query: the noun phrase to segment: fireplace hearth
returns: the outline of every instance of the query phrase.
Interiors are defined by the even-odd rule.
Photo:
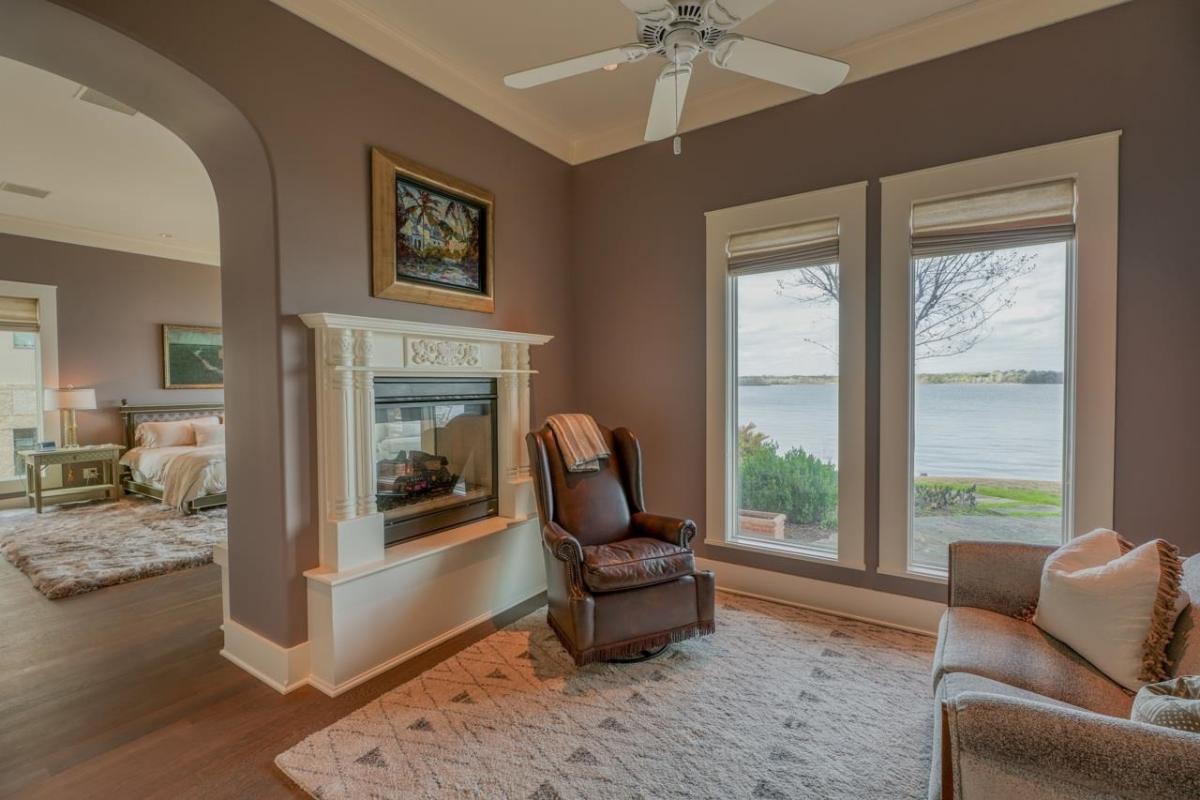
[[[374,458],[377,508],[385,518],[385,545],[393,544],[498,514],[497,469],[496,380],[488,378],[386,378],[375,379]]]

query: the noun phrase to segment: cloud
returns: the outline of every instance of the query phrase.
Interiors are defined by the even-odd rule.
[[[992,318],[987,336],[967,353],[942,358],[924,359],[917,365],[921,372],[965,372],[1018,369],[1063,370],[1065,361],[1066,303],[1066,244],[1051,244],[1029,249],[1036,255],[1036,268],[1012,283],[1013,305]],[[737,277],[738,353],[740,375],[816,375],[837,373],[838,309],[833,303],[816,302],[812,293],[807,302],[779,295],[778,273]],[[788,295],[796,295],[798,291],[789,289]]]

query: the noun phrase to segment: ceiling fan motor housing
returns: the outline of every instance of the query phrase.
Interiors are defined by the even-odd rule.
[[[639,15],[639,41],[653,53],[674,60],[677,52],[679,63],[690,63],[700,52],[712,49],[728,33],[727,29],[717,26],[705,11],[704,4],[683,0],[671,3],[675,13],[673,18],[664,18],[658,15]]]

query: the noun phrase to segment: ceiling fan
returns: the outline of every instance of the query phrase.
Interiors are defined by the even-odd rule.
[[[595,70],[616,68],[620,63],[635,62],[654,54],[667,60],[655,83],[644,140],[657,141],[676,134],[695,58],[706,52],[714,66],[813,93],[824,93],[842,83],[850,67],[846,63],[732,33],[733,28],[775,0],[620,0],[638,18],[638,42],[511,74],[503,79],[510,88],[529,88]]]

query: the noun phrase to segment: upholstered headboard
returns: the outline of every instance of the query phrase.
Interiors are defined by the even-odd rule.
[[[124,440],[123,444],[127,447],[134,447],[135,432],[138,425],[144,422],[171,421],[183,420],[216,415],[224,418],[224,404],[216,404],[171,404],[149,405],[122,405],[119,410],[123,418]]]

